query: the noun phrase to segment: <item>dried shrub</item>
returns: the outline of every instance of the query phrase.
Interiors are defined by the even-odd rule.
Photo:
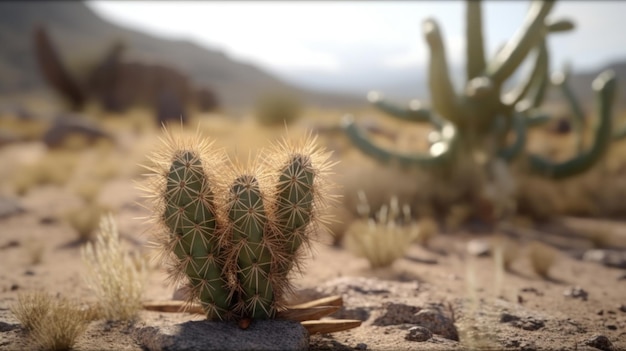
[[[75,343],[77,338],[85,332],[88,322],[83,309],[73,301],[64,298],[56,299],[45,293],[37,292],[31,294],[19,295],[17,305],[13,306],[12,311],[27,331],[28,329],[33,340],[41,349],[50,350],[66,350],[71,348]]]
[[[367,258],[372,268],[386,267],[391,265],[395,260],[404,256],[409,245],[419,237],[419,230],[417,224],[410,219],[410,208],[407,204],[401,208],[396,197],[392,198],[389,205],[383,205],[373,218],[368,219],[370,208],[364,193],[359,191],[360,202],[356,209],[363,218],[353,221],[347,230],[344,241],[347,249],[357,256]]]
[[[144,288],[146,271],[143,259],[132,256],[122,248],[117,228],[112,215],[108,214],[100,219],[100,229],[94,243],[87,243],[81,253],[86,269],[85,280],[97,298],[101,316],[109,320],[133,320],[142,306],[141,300]]]

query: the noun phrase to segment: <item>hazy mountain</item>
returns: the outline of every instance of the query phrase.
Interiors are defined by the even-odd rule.
[[[173,66],[190,76],[195,83],[212,87],[218,94],[222,103],[228,106],[251,106],[260,93],[271,91],[297,91],[306,102],[326,106],[345,106],[365,104],[363,97],[354,97],[308,90],[297,88],[250,64],[233,60],[219,51],[197,45],[189,41],[163,39],[114,25],[102,19],[80,1],[50,1],[40,2],[30,1],[10,2],[2,1],[0,7],[0,92],[27,91],[44,87],[35,59],[32,41],[32,29],[38,23],[42,23],[49,29],[52,39],[58,47],[65,62],[76,71],[87,62],[97,59],[105,52],[114,40],[121,39],[128,45],[128,56],[141,60],[162,62]]]
[[[250,64],[234,60],[218,50],[199,46],[189,41],[164,39],[112,24],[102,19],[83,3],[72,1],[37,2],[31,1],[11,2],[1,1],[0,9],[0,92],[25,91],[44,87],[34,59],[31,35],[33,26],[37,23],[43,23],[50,29],[52,38],[59,47],[64,60],[75,70],[80,70],[84,63],[99,57],[115,39],[121,39],[129,45],[128,55],[139,60],[164,62],[176,67],[187,74],[199,85],[207,85],[217,91],[223,103],[228,106],[250,106],[261,92],[276,90],[297,90],[306,102],[325,106],[348,107],[366,103],[365,94],[371,90],[380,90],[390,99],[404,104],[415,97],[428,102],[427,73],[425,68],[388,69],[384,70],[358,66],[350,67],[344,72],[324,73],[303,70],[279,73],[267,71]],[[592,81],[602,69],[598,69],[591,72],[574,72],[571,80],[574,92],[588,105],[593,102]],[[626,62],[616,62],[608,66],[616,71],[621,85],[626,85]],[[464,67],[452,67],[452,75],[459,91],[464,80]],[[626,107],[625,89],[619,89],[619,99],[621,106]],[[551,91],[550,98],[559,98],[558,92]]]

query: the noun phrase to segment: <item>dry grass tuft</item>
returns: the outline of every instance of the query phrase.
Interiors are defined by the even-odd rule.
[[[140,258],[132,256],[122,248],[115,222],[111,213],[101,218],[99,232],[94,243],[87,243],[81,252],[83,261],[86,267],[85,280],[97,298],[101,315],[108,320],[119,320],[126,321],[133,320],[142,306],[141,302],[146,276],[145,262]]]
[[[82,308],[75,303],[67,299],[55,299],[46,293],[39,292],[35,293],[18,296],[18,303],[11,309],[25,329],[30,330],[30,335],[35,343],[42,349],[49,350],[65,350],[69,349],[74,345],[77,338],[84,333],[88,324],[88,321]]]
[[[347,249],[357,256],[367,258],[372,268],[386,267],[391,265],[395,260],[404,256],[408,247],[419,235],[418,225],[410,219],[410,208],[407,204],[400,208],[397,197],[392,197],[389,205],[384,204],[376,214],[374,219],[368,218],[370,209],[365,194],[362,190],[359,194],[360,202],[356,209],[363,218],[352,222],[348,228],[344,239]]]
[[[11,311],[18,320],[24,329],[33,330],[38,321],[46,315],[50,309],[52,303],[52,299],[50,295],[40,292],[28,294],[18,294],[18,301],[16,305],[11,306]]]

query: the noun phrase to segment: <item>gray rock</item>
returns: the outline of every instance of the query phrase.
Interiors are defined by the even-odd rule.
[[[594,262],[610,267],[625,269],[626,267],[626,251],[620,250],[591,249],[593,250],[588,250],[583,254],[582,259],[586,261]]]
[[[614,349],[612,344],[611,342],[606,336],[602,335],[595,335],[589,339],[585,341],[585,345],[586,345],[605,351],[610,351]]]
[[[234,350],[307,350],[309,343],[309,335],[305,328],[298,322],[279,320],[267,320],[253,321],[247,330],[242,330],[234,322],[220,322],[204,320],[200,321],[192,321],[166,326],[145,326],[137,328],[134,333],[134,338],[144,350],[181,351]]]
[[[394,303],[387,303],[382,306],[386,309],[383,314],[374,320],[373,324],[381,326],[404,324],[412,324],[426,328],[433,333],[441,336],[447,339],[458,341],[459,339],[458,332],[455,326],[452,318],[446,315],[440,305],[434,304],[430,304],[423,308],[420,307]]]
[[[587,301],[588,297],[588,293],[583,289],[577,286],[573,287],[571,287],[567,289],[563,292],[564,296],[570,297],[573,298],[579,298],[583,300],[583,301]]]
[[[500,323],[508,323],[512,326],[525,330],[534,331],[539,329],[545,326],[545,322],[543,320],[530,316],[526,316],[523,318],[506,312],[502,312],[500,316]]]
[[[428,329],[424,327],[420,326],[414,326],[409,329],[407,334],[405,337],[406,340],[419,342],[423,342],[428,340],[432,338],[432,332]]]
[[[76,134],[84,136],[91,142],[101,138],[110,140],[114,139],[112,135],[99,127],[97,124],[87,119],[83,116],[77,115],[63,115],[56,118],[50,127],[43,136],[43,142],[50,148],[58,147],[69,135]]]
[[[440,308],[434,309],[430,308],[426,308],[421,310],[414,316],[415,324],[425,327],[431,331],[432,333],[440,335],[448,339],[459,341],[458,332],[453,322],[450,318],[443,314]]]
[[[18,200],[12,198],[0,196],[0,218],[9,217],[21,213],[25,212],[24,208],[20,204]]]

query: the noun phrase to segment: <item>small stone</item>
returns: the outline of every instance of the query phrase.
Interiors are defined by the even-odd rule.
[[[500,318],[500,322],[502,323],[506,323],[514,321],[518,321],[520,318],[514,315],[505,312],[501,314]]]
[[[586,345],[605,351],[609,351],[613,350],[613,346],[609,339],[606,336],[602,335],[595,335],[586,341],[585,340],[585,345]]]
[[[607,329],[612,330],[617,330],[617,326],[615,325],[607,325],[607,327],[606,325]]]
[[[12,284],[10,288],[11,291],[15,291],[19,289],[19,285],[17,284]]]
[[[563,293],[564,295],[568,297],[575,298],[579,298],[583,300],[583,301],[587,301],[588,297],[588,293],[583,289],[577,286],[566,289]]]
[[[616,250],[593,249],[586,251],[583,255],[583,260],[587,261],[594,262],[605,265],[605,266],[623,269],[626,268],[626,253]]]
[[[356,350],[367,350],[367,344],[363,343],[358,343],[355,347]]]
[[[596,314],[601,316],[604,315],[604,310],[600,309],[602,310],[598,310],[596,313]]]
[[[622,312],[626,312],[626,305],[622,304],[621,306],[620,304],[619,310]]]
[[[34,276],[35,274],[35,272],[31,270],[26,270],[24,273],[24,275],[30,276]]]
[[[428,340],[432,338],[432,332],[428,329],[424,327],[418,326],[414,326],[409,329],[407,334],[404,338],[409,341],[423,342]]]

